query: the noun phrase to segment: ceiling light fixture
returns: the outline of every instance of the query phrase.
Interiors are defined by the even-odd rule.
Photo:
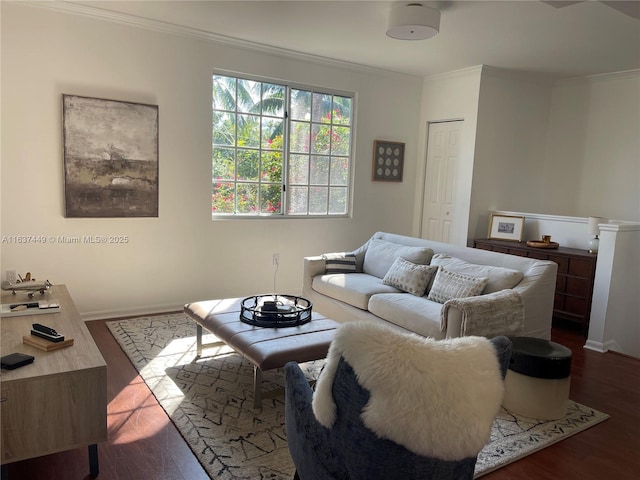
[[[421,40],[430,38],[439,33],[440,17],[440,11],[423,5],[419,3],[412,3],[393,8],[390,13],[386,35],[392,38],[403,40]]]

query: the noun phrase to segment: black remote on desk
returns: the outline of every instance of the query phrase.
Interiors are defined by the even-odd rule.
[[[32,329],[50,335],[55,336],[59,334],[55,331],[55,330],[51,328],[41,324],[35,323],[36,324],[32,324]]]
[[[53,329],[49,327],[36,323],[32,325],[31,334],[43,338],[47,339],[53,342],[59,342],[64,340],[64,336],[59,334]]]

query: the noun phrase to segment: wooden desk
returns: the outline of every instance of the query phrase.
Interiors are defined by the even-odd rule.
[[[45,294],[46,298],[60,304],[61,310],[57,313],[0,318],[2,356],[18,351],[36,357],[32,364],[13,370],[2,370],[0,381],[0,403],[1,429],[0,462],[6,475],[5,465],[12,462],[87,446],[89,447],[89,469],[92,476],[98,475],[97,442],[107,441],[107,379],[106,364],[64,285],[55,285]],[[67,338],[74,338],[74,345],[50,353],[22,343],[22,336],[30,334],[32,323],[40,323],[53,328]],[[2,303],[23,302],[25,295],[2,292]],[[38,293],[33,300],[38,300]]]

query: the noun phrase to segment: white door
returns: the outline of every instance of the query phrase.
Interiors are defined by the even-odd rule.
[[[426,166],[424,187],[421,232],[422,238],[443,242],[450,244],[451,230],[454,220],[454,194],[458,160],[460,133],[462,126],[462,121],[450,121],[452,122],[433,123],[429,125]]]

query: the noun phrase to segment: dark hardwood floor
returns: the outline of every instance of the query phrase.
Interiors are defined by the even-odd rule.
[[[610,479],[623,480],[640,478],[640,360],[615,353],[602,354],[583,349],[584,339],[580,333],[554,327],[552,339],[570,348],[573,353],[570,399],[609,414],[611,418],[587,430],[487,475],[483,478],[487,480],[544,480],[571,479],[590,480]],[[98,445],[100,468],[99,480],[200,480],[209,478],[106,327],[104,321],[92,321],[87,324],[108,365],[108,421],[109,441]],[[10,464],[7,469],[9,480],[89,480],[87,448],[75,450]]]

